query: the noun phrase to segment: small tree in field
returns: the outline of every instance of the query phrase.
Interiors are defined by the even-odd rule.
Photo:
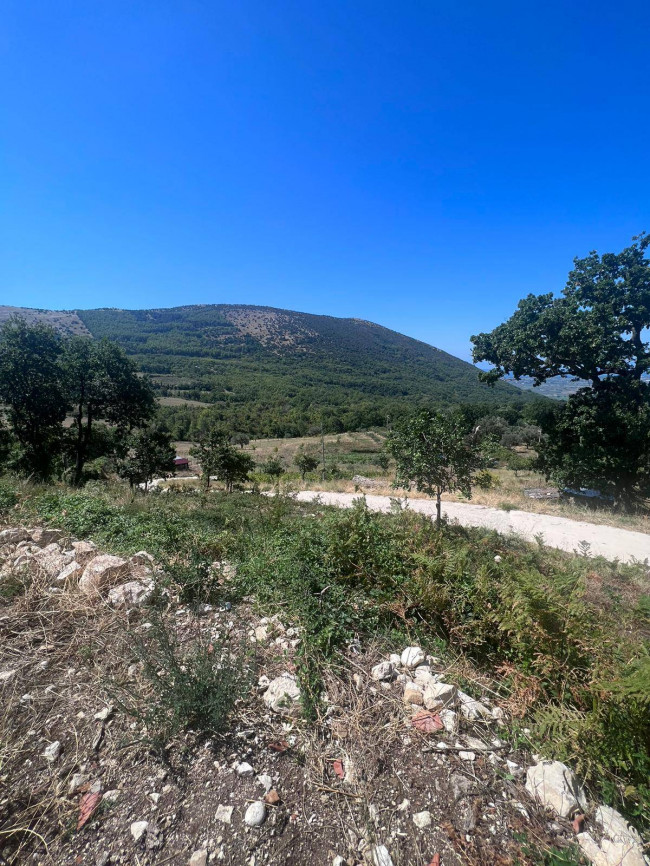
[[[214,428],[194,447],[190,450],[190,454],[198,460],[202,469],[202,478],[206,491],[209,487],[211,476],[215,477],[225,484],[227,492],[231,492],[236,484],[245,481],[255,466],[252,456],[247,453],[243,453],[230,444],[228,433]]]
[[[149,484],[155,476],[166,476],[174,474],[174,466],[175,450],[170,433],[163,427],[157,425],[137,431],[131,438],[129,453],[118,465],[118,474],[127,480],[132,488],[137,484],[144,484],[146,492]]]
[[[271,456],[261,467],[262,471],[276,480],[282,475],[284,474],[284,466],[282,460],[276,456]]]
[[[472,485],[480,481],[480,473],[485,467],[485,459],[479,446],[468,437],[460,419],[442,412],[425,410],[398,423],[390,433],[387,442],[387,448],[396,461],[396,472],[395,485],[409,489],[413,486],[419,491],[436,497],[436,521],[438,528],[441,523],[441,495],[446,492],[459,491],[471,498]]]
[[[319,459],[314,455],[303,452],[298,452],[294,458],[294,463],[300,472],[303,483],[305,480],[306,473],[315,470],[319,463]]]

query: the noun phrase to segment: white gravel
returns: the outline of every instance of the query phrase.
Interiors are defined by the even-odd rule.
[[[643,533],[549,515],[517,510],[506,511],[486,506],[467,503],[442,502],[442,512],[447,518],[462,525],[495,530],[503,534],[515,534],[532,543],[541,535],[545,545],[571,552],[582,552],[585,548],[589,556],[602,556],[610,560],[617,559],[624,562],[650,560],[650,535]],[[360,494],[315,491],[301,491],[293,495],[300,501],[312,501],[319,497],[324,504],[348,508]],[[372,511],[389,512],[391,505],[391,496],[365,495],[367,505]],[[406,502],[411,510],[435,517],[435,502],[430,500],[412,499],[400,501]],[[586,543],[588,548],[581,547]]]

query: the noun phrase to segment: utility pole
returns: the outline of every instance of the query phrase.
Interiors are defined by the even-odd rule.
[[[321,477],[323,483],[325,480],[325,449],[324,426],[324,414],[325,413],[321,412],[321,440],[322,462],[322,470]]]

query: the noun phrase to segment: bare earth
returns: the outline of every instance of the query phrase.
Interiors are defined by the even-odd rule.
[[[466,503],[442,502],[442,511],[447,518],[462,525],[495,530],[504,534],[513,533],[529,541],[534,541],[542,535],[544,544],[564,551],[585,553],[591,556],[603,556],[609,560],[632,561],[650,561],[650,535],[643,533],[549,515],[518,510],[505,511],[487,506]],[[319,497],[324,504],[348,508],[361,494],[314,491],[300,491],[294,495],[300,501],[311,501]],[[403,504],[407,504],[411,510],[435,517],[435,501],[416,499],[399,499]],[[390,511],[392,498],[387,496],[365,495],[368,508],[374,511]]]

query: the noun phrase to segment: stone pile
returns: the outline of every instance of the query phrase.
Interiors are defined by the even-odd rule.
[[[56,593],[65,590],[77,591],[91,601],[105,599],[111,606],[131,608],[141,606],[151,595],[154,585],[154,559],[147,552],[141,551],[128,559],[100,552],[93,542],[72,540],[63,530],[47,528],[34,528],[15,527],[0,531],[0,573],[6,574],[10,572],[32,578],[43,578],[50,583],[50,593]]]

